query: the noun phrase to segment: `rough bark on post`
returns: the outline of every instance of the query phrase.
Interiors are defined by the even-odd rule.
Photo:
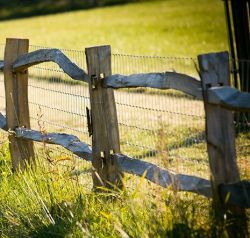
[[[120,153],[119,133],[116,108],[113,89],[101,87],[103,79],[111,74],[111,50],[110,46],[100,46],[85,49],[86,54],[88,71],[89,76],[91,79],[89,83],[89,87],[91,108],[91,115],[92,137],[93,159],[92,163],[93,165],[93,183],[95,188],[102,186],[111,187],[116,186],[120,187],[122,184],[122,173],[111,155],[114,153]]]
[[[30,128],[30,123],[28,101],[28,72],[26,71],[17,73],[13,73],[12,65],[18,56],[24,54],[28,52],[29,42],[27,39],[15,39],[7,38],[6,43],[4,59],[4,80],[5,86],[6,104],[6,108],[7,128],[12,131],[17,127],[23,127]],[[12,160],[12,164],[13,170],[24,169],[26,162],[30,163],[34,161],[35,156],[34,155],[33,142],[15,137],[15,135],[10,133],[9,136],[9,143],[10,152]]]
[[[216,105],[208,104],[207,95],[207,90],[211,87],[230,86],[229,60],[229,56],[227,52],[223,52],[221,53],[213,53],[198,56],[199,65],[201,76],[205,110],[206,116],[206,125],[207,147],[209,157],[209,161],[211,173],[211,180],[213,188],[215,217],[218,223],[226,225],[229,237],[246,237],[246,217],[244,209],[242,209],[236,206],[228,205],[225,196],[223,197],[219,194],[218,185],[223,184],[238,182],[240,178],[236,160],[235,141],[235,135],[233,118],[233,113]]]

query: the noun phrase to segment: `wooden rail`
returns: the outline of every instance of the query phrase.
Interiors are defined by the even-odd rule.
[[[159,167],[151,163],[129,157],[129,156],[121,154],[116,154],[112,156],[115,158],[118,163],[120,168],[125,172],[139,176],[145,176],[146,179],[163,187],[170,187],[177,191],[187,191],[196,193],[207,197],[211,197],[212,193],[211,192],[211,188],[210,183],[208,180],[194,176],[186,175],[182,174],[178,174]]]
[[[16,128],[14,132],[17,138],[21,138],[35,141],[39,142],[43,142],[49,144],[54,144],[59,145],[70,151],[74,154],[82,158],[87,161],[92,161],[92,150],[87,144],[82,142],[75,136],[62,133],[47,133],[45,134],[38,131],[33,130],[24,128]]]
[[[145,87],[161,89],[173,89],[181,91],[192,96],[197,99],[202,99],[201,82],[192,77],[187,75],[174,72],[167,72],[163,73],[155,73],[139,74],[135,74],[127,76],[117,74],[105,78],[103,84],[104,87],[110,87],[118,89],[119,88],[126,88]]]
[[[164,73],[133,74],[128,76],[117,74],[105,77],[102,83],[102,87],[115,88],[113,89],[125,88],[146,87],[160,89],[174,89],[190,95],[197,99],[202,100],[203,96],[202,97],[201,81],[187,75],[174,72],[166,72]],[[80,68],[58,49],[41,49],[19,56],[13,64],[13,71],[16,72],[24,71],[30,67],[45,62],[53,62],[59,65],[62,70],[73,79],[83,81],[88,83],[91,79],[84,70]],[[239,90],[227,86],[221,87],[212,87],[207,91],[208,103],[220,106],[233,111],[250,111],[250,106],[249,102],[250,98],[249,93],[240,92]],[[4,61],[0,61],[0,70],[3,71],[4,67]]]
[[[32,66],[45,62],[53,62],[57,64],[63,71],[73,79],[88,82],[89,78],[85,71],[80,68],[74,63],[64,54],[59,50],[57,49],[40,49],[42,50],[37,50],[30,53],[25,54],[18,57],[17,58],[13,64],[13,71],[16,72],[20,72],[25,70]]]
[[[250,93],[241,92],[238,90],[234,88],[227,86],[223,86],[225,87],[213,87],[208,89],[207,92],[207,100],[209,104],[219,105],[220,106],[226,109],[233,111],[250,111]]]
[[[4,67],[4,61],[2,60],[0,60],[0,71],[3,71]]]

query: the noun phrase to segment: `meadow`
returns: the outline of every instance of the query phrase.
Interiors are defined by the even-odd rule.
[[[36,146],[37,160],[37,169],[28,168],[24,173],[12,173],[10,157],[5,134],[1,137],[0,160],[0,237],[137,237],[163,237],[176,238],[209,237],[223,237],[218,232],[221,228],[214,225],[210,200],[198,195],[161,188],[141,178],[128,175],[124,177],[124,189],[120,191],[106,191],[96,193],[92,192],[91,165],[73,156],[60,148],[41,143]],[[196,77],[193,59],[201,53],[226,50],[228,46],[222,1],[214,0],[165,0],[140,3],[78,11],[0,22],[0,42],[4,43],[6,37],[16,37],[29,38],[32,45],[81,50],[88,46],[111,44],[114,53],[145,55],[172,56],[163,59],[157,58],[161,63],[154,64],[150,57],[147,64],[145,58],[123,58],[119,55],[113,55],[114,73],[127,73],[172,70],[189,72]],[[160,92],[156,90],[119,90],[115,92],[120,130],[122,152],[144,159],[174,171],[209,178],[208,163],[204,138],[204,116],[203,103],[175,91]],[[89,106],[88,88],[82,84],[70,83],[57,68],[49,64],[30,70],[29,93],[32,128],[53,132],[64,132],[76,135],[84,141],[90,143],[87,131],[85,108]],[[249,149],[250,133],[241,133],[237,139],[237,151],[240,161],[242,177],[249,178],[250,174],[248,160],[250,153]],[[3,77],[0,73],[0,110],[4,113],[4,92]],[[73,58],[81,67],[85,67],[83,52],[78,52],[80,58]],[[78,55],[69,49],[68,55]],[[184,56],[188,58],[170,58],[173,56]],[[3,55],[3,50],[0,46],[0,59]],[[227,237],[226,232],[222,226],[223,236]],[[144,67],[138,67],[140,59]],[[32,51],[38,47],[31,46]],[[50,67],[46,72],[45,67]]]
[[[208,1],[204,0],[192,0],[188,1],[182,0],[160,0],[140,3],[126,4],[125,5],[78,11],[29,18],[25,19],[2,21],[0,23],[0,42],[4,43],[6,37],[10,37],[29,38],[32,45],[39,45],[60,48],[83,50],[85,47],[106,44],[111,45],[114,53],[138,54],[145,55],[172,56],[184,56],[195,57],[199,54],[207,52],[227,50],[227,40],[226,29],[223,5],[223,1],[213,0]]]

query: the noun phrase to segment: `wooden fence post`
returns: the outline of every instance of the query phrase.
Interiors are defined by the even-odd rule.
[[[246,217],[245,210],[235,206],[227,204],[227,198],[221,196],[218,187],[221,184],[231,183],[240,181],[240,178],[236,160],[235,139],[234,117],[232,112],[215,105],[209,104],[207,102],[207,90],[211,87],[230,86],[229,60],[229,56],[227,52],[223,52],[219,53],[215,53],[200,55],[198,57],[199,65],[201,76],[206,118],[206,128],[207,146],[211,175],[211,179],[213,190],[214,213],[217,224],[220,228],[225,224],[229,237],[246,237],[247,233],[246,227]]]
[[[93,157],[93,181],[94,189],[101,186],[112,187],[122,187],[122,173],[112,157],[112,153],[120,153],[120,148],[118,124],[116,108],[113,89],[102,87],[102,81],[104,77],[111,75],[111,50],[110,46],[100,46],[96,47],[86,48],[85,52],[87,61],[88,73],[90,77],[89,87],[91,108],[92,143]]]
[[[17,73],[13,73],[12,66],[17,57],[28,52],[29,40],[25,39],[15,39],[7,38],[6,42],[4,60],[4,81],[5,85],[6,105],[6,110],[7,128],[12,131],[17,127],[23,127],[30,128],[29,108],[28,103],[28,72],[26,71]],[[34,155],[33,142],[18,138],[15,137],[15,135],[10,133],[9,136],[9,143],[10,152],[12,160],[12,164],[13,170],[24,169],[26,162],[30,163],[34,161],[35,156]]]

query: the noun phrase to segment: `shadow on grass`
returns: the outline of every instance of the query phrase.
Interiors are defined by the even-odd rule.
[[[42,226],[37,229],[37,230],[30,234],[30,237],[44,238],[51,237],[64,237],[68,235],[72,234],[74,227],[74,218],[72,213],[70,209],[70,205],[65,202],[62,202],[51,207],[50,212],[51,215],[53,220],[51,224]]]
[[[120,5],[132,2],[145,1],[148,0],[84,0],[86,1],[78,0],[59,0],[55,1],[49,0],[27,0],[23,1],[17,0],[12,0],[10,1],[0,1],[0,20],[6,20],[23,18],[37,16],[46,15],[65,12],[78,10],[83,9],[90,9],[99,7],[103,7],[116,5]]]
[[[168,232],[167,237],[172,238],[188,238],[192,237],[193,238],[203,238],[208,237],[207,231],[206,231],[203,229],[194,230],[190,228],[190,227],[185,224],[181,223],[177,223],[173,225],[173,229],[172,230]]]
[[[82,220],[82,216],[81,211],[83,211],[83,207],[77,203],[76,206],[81,210],[78,214],[78,216],[74,217],[72,211],[71,213],[71,208],[74,208],[74,215],[77,208],[64,202],[52,206],[50,213],[54,219],[54,223],[47,226],[42,226],[34,232],[30,234],[30,237],[45,238],[49,237],[53,238],[66,237],[73,237],[74,235],[82,235],[82,232],[78,233],[76,227],[77,222]],[[159,225],[159,230],[158,237],[179,238],[201,238],[208,237],[207,231],[204,229],[196,229],[190,228],[187,224],[181,223],[174,223],[172,229],[167,231],[167,230],[160,228],[161,226],[156,220],[154,225]],[[88,237],[92,235],[88,231]],[[98,214],[95,215],[98,216]],[[76,237],[82,237],[78,236]]]
[[[204,143],[205,141],[205,132],[203,131],[191,136],[186,138],[179,143],[173,143],[168,146],[167,150],[170,151],[182,148],[188,148],[192,146],[197,144]],[[154,157],[158,155],[159,151],[155,150],[147,150],[149,151],[145,151],[140,154],[136,155],[136,157],[141,158],[150,157]]]

